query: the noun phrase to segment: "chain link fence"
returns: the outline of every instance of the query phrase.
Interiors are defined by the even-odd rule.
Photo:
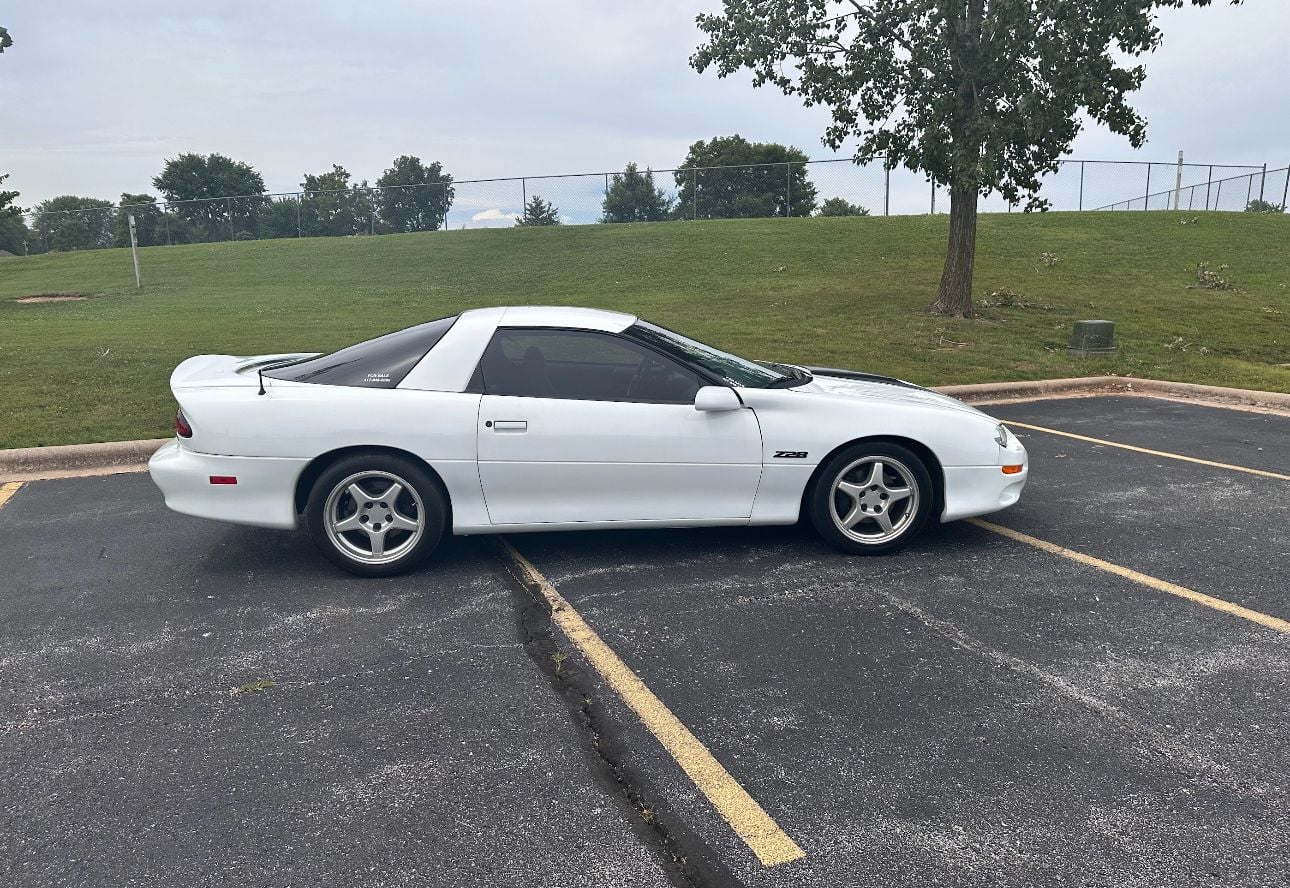
[[[226,241],[327,236],[372,236],[398,232],[514,226],[535,197],[551,205],[562,225],[605,222],[606,200],[625,174],[619,171],[580,174],[463,180],[391,188],[357,187],[341,191],[306,191],[27,212],[21,252],[34,253],[129,246],[128,217],[133,216],[140,246]],[[655,198],[649,219],[680,220],[828,215],[907,215],[949,212],[949,191],[906,169],[887,170],[881,159],[860,166],[846,159],[736,166],[667,169],[650,171]],[[1263,166],[1125,161],[1067,160],[1042,180],[1040,194],[1053,210],[1154,210],[1283,212],[1290,197],[1290,170]],[[994,196],[982,199],[981,212],[1011,212],[1019,209]]]

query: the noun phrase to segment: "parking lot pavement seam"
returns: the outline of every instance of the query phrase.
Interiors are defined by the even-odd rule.
[[[1290,635],[1290,621],[1244,607],[1229,601],[1222,599],[1082,553],[979,518],[969,518],[968,522],[979,527],[1033,547],[1121,577],[1156,590],[1167,593],[1252,622],[1278,632]]]
[[[519,573],[522,581],[536,587],[544,598],[553,620],[564,635],[635,714],[765,867],[772,867],[801,859],[806,853],[778,825],[712,754],[599,636],[549,581],[520,553],[503,539],[500,545]]]
[[[1144,454],[1239,472],[1282,480],[1290,481],[1290,475],[1271,471],[1251,468],[1194,457],[1165,451],[1161,451],[1083,435],[1065,431],[1013,421],[1005,421],[1005,425],[1100,445],[1118,448]]]
[[[10,482],[0,483],[0,508],[2,508],[17,492],[23,485],[23,482],[16,482]]]

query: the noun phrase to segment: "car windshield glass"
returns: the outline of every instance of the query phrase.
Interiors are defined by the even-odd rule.
[[[638,321],[625,331],[624,335],[653,346],[687,364],[699,368],[731,385],[752,388],[765,388],[783,384],[793,376],[767,366],[720,350],[645,321]]]
[[[265,377],[309,383],[378,388],[396,387],[411,370],[437,343],[457,319],[450,317],[415,326],[347,347],[331,354],[308,358],[263,371]]]

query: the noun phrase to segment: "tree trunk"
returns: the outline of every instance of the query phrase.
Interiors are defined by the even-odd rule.
[[[948,250],[936,300],[927,308],[932,313],[950,316],[969,318],[974,316],[972,296],[978,209],[978,192],[973,188],[954,186],[951,190],[951,200]]]

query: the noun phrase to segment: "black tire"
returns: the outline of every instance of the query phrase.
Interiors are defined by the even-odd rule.
[[[807,511],[813,525],[822,538],[833,547],[850,554],[881,555],[893,552],[908,544],[921,531],[935,507],[937,499],[931,476],[923,460],[910,449],[894,443],[875,441],[849,445],[828,459],[819,472],[807,497]],[[878,465],[884,477],[880,483],[866,484],[860,481],[874,481],[873,473]],[[855,521],[849,532],[842,526],[849,517]],[[835,489],[840,479],[848,484],[847,490]],[[880,524],[885,516],[890,532]],[[907,489],[909,494],[897,499]]]
[[[339,460],[322,472],[312,487],[304,513],[310,536],[325,556],[337,566],[359,577],[385,577],[407,572],[423,562],[439,545],[447,523],[448,503],[440,485],[422,466],[407,458],[387,453],[358,453]],[[391,504],[388,495],[394,483],[401,484]],[[354,524],[344,531],[334,525]],[[366,497],[357,497],[352,491],[366,492]],[[406,527],[410,522],[418,525],[416,530]]]

